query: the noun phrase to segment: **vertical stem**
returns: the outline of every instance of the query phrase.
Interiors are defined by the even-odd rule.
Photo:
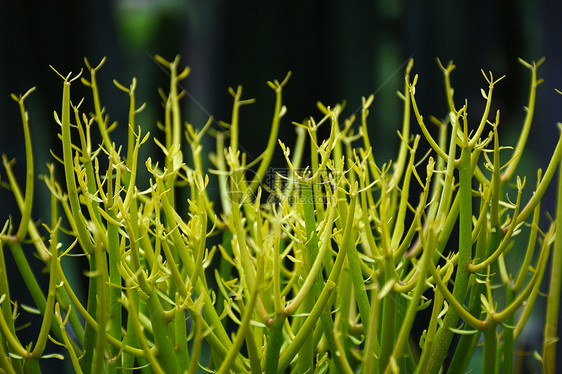
[[[277,141],[280,121],[285,112],[282,102],[282,89],[291,75],[290,71],[284,80],[280,84],[276,79],[274,83],[268,82],[271,88],[275,90],[276,97],[274,113],[271,128],[267,145],[261,162],[255,177],[252,181],[248,189],[253,193],[255,192],[258,186],[262,181],[269,167]]]
[[[19,228],[16,234],[16,240],[21,241],[23,240],[27,233],[29,223],[31,216],[34,186],[34,167],[32,147],[27,114],[24,105],[24,98],[34,89],[30,89],[21,99],[18,100],[23,126],[25,143],[26,159],[26,186],[24,204]]]
[[[307,373],[313,371],[314,356],[314,343],[313,334],[311,333],[306,336],[298,354],[296,368],[296,372],[301,373]],[[314,296],[313,292],[309,292],[305,297],[299,309],[299,314],[309,315],[315,303]],[[303,323],[301,323],[299,331],[303,328]]]
[[[318,244],[318,239],[316,229],[316,223],[314,211],[314,196],[312,192],[311,184],[305,182],[300,183],[302,208],[305,222],[306,241],[306,251],[307,255],[304,260],[307,273],[309,273],[319,251]],[[310,334],[305,341],[299,353],[297,365],[297,371],[303,373],[308,372],[313,370],[314,347],[313,334]],[[301,313],[309,314],[314,306],[315,300],[315,296],[314,292],[309,292],[305,296],[302,304],[299,309]],[[320,273],[315,282],[316,288],[321,286],[323,282]]]
[[[369,317],[371,308],[365,286],[366,282],[361,269],[359,254],[355,245],[349,245],[347,249],[348,262],[350,269],[355,298],[361,319],[364,331],[368,331],[370,323]]]
[[[218,371],[218,374],[225,374],[230,371],[233,364],[239,352],[247,334],[251,334],[250,329],[250,322],[254,313],[254,309],[258,298],[260,285],[258,284],[254,284],[250,294],[250,298],[246,306],[241,306],[242,320],[232,345],[222,363]],[[262,277],[263,267],[263,258],[259,256],[257,265],[258,269],[258,279]]]
[[[273,322],[269,328],[269,332],[267,342],[267,350],[265,362],[265,366],[264,370],[265,374],[277,374],[278,369],[279,355],[281,347],[284,341],[283,334],[283,326],[287,316],[281,315],[277,315]]]
[[[301,190],[303,202],[303,212],[305,220],[305,227],[309,244],[307,250],[310,264],[312,264],[318,254],[318,240],[316,232],[316,225],[314,208],[315,206],[312,187],[309,183],[301,183]],[[346,367],[347,359],[341,357],[343,353],[338,350],[334,334],[334,323],[329,309],[327,308],[321,313],[321,324],[336,367],[337,367],[339,372],[347,372]],[[314,283],[313,288],[314,294],[312,296],[318,300],[324,288],[324,280],[320,271]],[[355,208],[355,198],[353,198],[353,206],[350,202],[350,211],[353,212]],[[339,250],[347,250],[347,245]]]
[[[484,350],[483,365],[482,374],[495,374],[497,340],[496,333],[496,324],[492,320],[488,320],[487,324],[484,330]]]
[[[190,361],[187,344],[188,339],[187,336],[186,315],[186,311],[181,305],[182,301],[183,301],[178,292],[175,296],[175,301],[176,305],[174,311],[175,317],[174,322],[175,334],[174,338],[175,342],[175,350],[178,366],[182,371],[185,368],[189,367]]]
[[[93,354],[91,368],[91,373],[95,374],[104,371],[104,365],[106,341],[106,327],[108,319],[107,307],[108,307],[106,290],[107,272],[107,259],[102,247],[102,240],[98,237],[96,240],[96,247],[95,260],[97,272],[95,278],[91,280],[91,283],[97,283],[97,295],[93,296],[95,300],[92,308],[96,310],[98,326],[95,330],[95,335],[94,339]]]
[[[473,334],[469,335],[462,335],[460,338],[449,366],[448,373],[455,374],[455,373],[464,372],[476,348],[480,334]],[[486,239],[487,233],[482,229],[478,240],[475,258],[486,258],[493,253],[501,241],[501,235],[498,227],[495,231],[492,231],[490,238]],[[480,300],[480,296],[484,289],[484,284],[479,283],[475,283],[471,290],[469,305],[469,310],[472,315],[477,316],[481,313],[482,309]],[[488,242],[487,250],[484,246],[487,240]],[[474,274],[470,277],[477,277]],[[470,328],[468,325],[464,328]]]
[[[513,354],[514,332],[514,314],[511,314],[507,319],[503,325],[504,326],[503,335],[504,334],[502,351],[503,355],[503,368],[502,373],[507,374],[511,374],[513,371]],[[509,305],[513,302],[514,296],[514,291],[509,283],[506,287],[506,296],[505,305]]]
[[[316,257],[318,256],[318,237],[316,233],[316,222],[314,212],[314,197],[312,194],[312,189],[309,183],[303,182],[301,186],[302,195],[301,196],[305,225],[306,235],[306,251],[308,255],[304,260],[307,273],[309,273]],[[312,372],[314,361],[314,345],[313,334],[310,334],[305,340],[302,347],[299,352],[297,363],[297,371],[300,373]],[[300,308],[300,313],[309,314],[314,306],[315,301],[313,292],[308,292],[308,295],[305,295],[304,300]],[[317,282],[322,282],[319,275]]]
[[[559,168],[559,175],[557,197],[556,224],[557,229],[555,235],[554,251],[553,249],[549,291],[547,302],[546,320],[544,332],[543,355],[543,369],[544,373],[556,373],[556,343],[558,340],[558,323],[560,304],[560,297],[562,285],[562,272],[559,271],[562,267],[562,173],[561,168]]]
[[[459,193],[460,202],[459,225],[459,255],[455,278],[455,283],[453,291],[453,297],[463,305],[467,294],[470,275],[468,270],[468,266],[472,260],[472,183],[471,160],[471,150],[466,143],[462,148],[459,169]],[[436,373],[442,365],[453,337],[453,333],[450,328],[456,328],[459,318],[458,314],[454,309],[450,309],[446,316],[440,329],[430,362],[430,373]],[[465,142],[468,141],[467,132],[465,126]]]
[[[58,234],[60,219],[58,215],[57,199],[51,195],[51,216],[50,249],[49,278],[49,285],[45,310],[43,313],[43,319],[38,337],[32,354],[36,360],[40,358],[44,350],[47,340],[47,336],[51,327],[51,322],[57,322],[53,318],[56,294],[56,287],[58,278],[56,268],[57,270],[58,252],[57,246],[58,244]]]
[[[396,293],[391,289],[383,299],[382,327],[380,342],[379,367],[380,372],[383,372],[387,366],[394,347],[396,328],[395,323],[396,303],[395,299]],[[391,246],[391,242],[389,230],[387,225],[388,217],[388,200],[385,182],[382,183],[380,210],[381,232],[382,249],[384,258],[384,279],[385,285],[396,280],[396,271],[394,265],[394,259]]]
[[[432,350],[436,332],[438,321],[438,317],[442,307],[444,299],[444,297],[440,291],[435,287],[434,294],[432,312],[429,325],[426,334],[422,350],[421,356],[416,369],[415,374],[427,372],[427,367]]]
[[[344,233],[340,248],[328,279],[321,292],[313,309],[293,341],[282,354],[279,361],[278,373],[284,371],[290,363],[299,350],[303,342],[306,335],[313,333],[314,326],[318,321],[320,317],[326,313],[326,306],[332,295],[337,282],[339,281],[340,275],[345,259],[345,248],[349,245],[353,245],[355,239],[352,234],[353,229],[353,219],[355,212],[357,193],[356,189],[351,194],[348,215],[345,225]],[[337,365],[340,365],[346,370],[341,373],[353,373],[347,366],[343,366],[341,362]],[[334,356],[342,354],[335,350]],[[341,360],[345,363],[347,361]],[[327,326],[322,327],[327,328]]]
[[[177,368],[175,352],[169,332],[168,325],[163,313],[163,309],[155,289],[153,289],[147,301],[147,305],[149,310],[149,315],[152,325],[152,329],[154,336],[154,342],[158,349],[158,360],[165,372],[170,374],[178,372]]]
[[[72,153],[72,143],[70,131],[70,82],[65,80],[63,87],[62,114],[61,127],[65,180],[67,187],[68,198],[71,206],[73,220],[74,220],[80,244],[86,253],[94,254],[94,245],[88,233],[86,226],[84,222],[84,218],[79,200],[78,188],[76,184]]]
[[[203,330],[203,318],[201,314],[201,310],[197,309],[193,314],[192,312],[192,318],[194,317],[195,332],[193,340],[191,362],[189,368],[189,374],[197,374],[198,370],[198,364],[200,356],[203,337],[202,338]]]
[[[426,279],[426,275],[429,271],[429,266],[432,259],[436,236],[431,221],[430,223],[428,233],[428,238],[423,243],[424,247],[422,257],[419,265],[418,263],[420,273],[412,298],[409,302],[408,308],[404,317],[401,319],[402,323],[391,358],[398,361],[399,357],[403,354],[403,350],[408,341],[413,323],[416,316],[421,297],[425,288]],[[389,372],[391,367],[390,362],[386,369],[387,374]]]
[[[379,367],[379,371],[383,373],[388,363],[394,347],[396,329],[395,328],[395,319],[396,307],[395,300],[396,294],[392,290],[382,299],[383,306],[383,310],[381,324],[382,326],[380,342]],[[394,280],[395,272],[392,256],[385,260],[385,284],[388,282]]]
[[[106,119],[103,115],[103,110],[100,103],[98,85],[97,87],[96,73],[102,66],[105,62],[105,56],[96,67],[92,69],[87,59],[85,62],[91,75],[91,79],[89,85],[91,87],[94,104],[95,119],[98,125],[103,142],[106,149],[111,149],[111,140],[108,133],[106,125]]]
[[[134,323],[132,314],[132,310],[138,310],[139,304],[139,300],[138,293],[134,292],[131,292],[127,302],[130,304],[134,304],[133,306],[129,306],[129,313],[127,314],[127,318],[126,335],[123,344],[132,347],[137,348],[141,348],[140,344],[139,339],[135,331]],[[123,369],[125,373],[133,371],[135,361],[135,357],[131,355],[124,352],[122,361]]]
[[[378,283],[375,283],[371,296],[371,309],[369,318],[371,322],[368,330],[366,330],[365,346],[363,358],[363,367],[362,374],[378,374],[378,370],[379,368],[375,360],[375,353],[378,352],[379,347],[378,336],[377,337],[378,329],[379,314],[380,312],[379,287]]]
[[[108,246],[107,250],[109,259],[109,286],[108,290],[109,328],[108,334],[121,341],[122,316],[121,295],[121,277],[119,269],[120,257],[119,228],[113,223],[108,221],[107,226]],[[106,206],[106,210],[108,214],[113,220],[117,221],[117,207],[114,203],[114,196],[112,175],[113,165],[112,159],[110,155],[109,160],[109,166],[107,182],[108,190]],[[117,360],[119,353],[119,348],[112,346],[109,348],[110,359],[107,366],[108,373],[116,373],[117,367],[121,367],[121,363]],[[118,190],[117,180],[114,190]]]
[[[219,273],[221,278],[226,280],[231,278],[232,264],[221,255],[219,269]],[[225,251],[228,256],[232,257],[232,247],[231,249],[232,231],[227,230],[222,233],[222,245]],[[224,308],[224,303],[225,299],[222,293],[218,291],[217,295],[216,310],[219,315],[223,312]]]
[[[93,358],[96,334],[95,328],[88,322],[85,326],[83,346],[84,350],[84,355],[80,359],[81,367],[85,374],[91,374],[91,366]],[[96,306],[97,304],[97,297],[98,283],[91,279],[88,283],[88,289],[87,304],[86,306],[88,314],[96,321],[98,315]],[[97,260],[95,259],[99,256],[95,252],[89,255],[89,272],[92,274],[96,274],[97,268]]]

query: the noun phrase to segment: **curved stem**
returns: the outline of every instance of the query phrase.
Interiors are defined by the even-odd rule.
[[[20,223],[16,236],[16,241],[22,241],[27,233],[29,223],[31,215],[34,187],[34,167],[32,147],[27,112],[25,111],[24,100],[34,89],[33,87],[24,95],[17,100],[20,108],[20,113],[23,125],[25,143],[26,161],[26,186],[24,202],[24,206]]]

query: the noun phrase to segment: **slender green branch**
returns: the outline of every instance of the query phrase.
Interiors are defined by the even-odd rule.
[[[438,334],[437,340],[434,347],[434,353],[430,365],[430,372],[433,373],[437,371],[441,365],[444,359],[454,333],[449,328],[456,328],[459,316],[459,312],[465,311],[463,304],[467,294],[470,275],[468,270],[468,266],[472,260],[472,180],[471,155],[471,149],[468,143],[468,130],[465,122],[464,131],[464,141],[462,145],[461,156],[459,168],[459,181],[460,185],[458,194],[460,201],[459,226],[459,256],[455,278],[455,282],[452,295],[455,302],[456,307],[451,309],[444,319],[442,328]],[[448,298],[448,290],[445,288],[440,290],[446,297],[450,304],[452,300]],[[435,281],[438,276],[436,272],[432,272]],[[470,322],[465,319],[468,324]]]
[[[513,156],[507,168],[502,175],[501,179],[504,184],[510,181],[515,171],[523,154],[523,151],[527,141],[531,128],[531,126],[535,110],[536,96],[536,88],[544,81],[541,79],[537,79],[537,68],[544,62],[545,58],[543,57],[537,62],[530,64],[519,58],[520,63],[531,70],[531,87],[530,87],[528,103],[526,109],[526,114],[522,130],[519,134],[519,138],[513,152]]]
[[[411,98],[412,106],[415,116],[420,127],[425,137],[430,145],[440,158],[447,161],[448,156],[442,149],[435,141],[427,129],[423,120],[423,116],[420,114],[415,97],[415,87],[418,79],[418,75],[416,75],[412,83],[409,87],[409,93]]]
[[[557,144],[548,166],[540,182],[531,198],[519,214],[516,219],[512,220],[511,224],[516,226],[527,219],[541,200],[555,173],[562,157],[562,133],[561,133]],[[560,130],[562,127],[562,123],[557,124]],[[506,230],[509,228],[505,228],[502,230]]]
[[[436,236],[434,231],[431,227],[427,233],[428,237],[422,245],[424,247],[421,261],[419,275],[415,289],[411,299],[409,301],[409,305],[404,318],[402,322],[402,326],[396,340],[395,346],[385,372],[390,374],[393,363],[396,363],[403,352],[405,344],[408,344],[408,340],[412,326],[414,322],[423,291],[425,290],[426,274],[429,273],[429,269],[433,254],[432,252],[435,245]]]
[[[263,153],[261,162],[255,176],[251,182],[249,188],[250,192],[254,193],[260,183],[262,183],[264,177],[270,165],[274,150],[277,143],[280,121],[286,112],[286,108],[282,104],[282,89],[287,83],[291,75],[290,71],[280,84],[276,79],[272,82],[268,82],[268,85],[275,91],[276,97],[275,106],[271,128],[267,145],[265,150]]]
[[[494,374],[496,369],[496,358],[497,336],[496,329],[497,325],[490,321],[486,324],[484,331],[484,341],[483,366],[482,373],[487,374]]]
[[[18,102],[20,110],[20,113],[23,125],[25,143],[26,161],[26,188],[24,201],[25,201],[21,219],[16,236],[16,240],[21,242],[24,238],[26,236],[31,215],[34,187],[34,167],[32,147],[29,125],[28,119],[28,115],[25,109],[24,100],[36,89],[33,87],[22,96],[18,97],[12,94],[12,98]]]
[[[562,173],[559,169],[559,174],[557,196],[556,223],[556,235],[554,241],[554,248],[552,256],[550,278],[547,304],[542,357],[543,357],[543,369],[545,373],[554,373],[556,370],[556,344],[558,340],[558,323],[562,285],[562,273],[559,271],[562,267],[562,177]]]
[[[94,245],[87,229],[79,202],[78,191],[76,184],[72,152],[72,143],[70,131],[70,87],[72,80],[68,80],[69,77],[64,78],[63,90],[62,107],[62,114],[60,122],[62,135],[63,155],[65,179],[74,222],[79,240],[81,245],[87,253],[94,253]]]
[[[73,348],[69,337],[65,327],[71,312],[70,308],[67,312],[66,317],[63,322],[62,315],[60,310],[60,306],[57,302],[55,305],[55,310],[54,315],[60,327],[65,347],[70,355],[73,368],[76,374],[82,374],[83,372],[80,366],[79,360]]]

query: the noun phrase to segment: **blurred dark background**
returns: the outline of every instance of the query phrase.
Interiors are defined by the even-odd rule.
[[[361,97],[376,93],[370,119],[370,132],[376,157],[384,161],[394,158],[398,139],[396,132],[401,122],[401,103],[394,92],[403,88],[403,65],[412,55],[415,59],[414,72],[420,74],[416,97],[423,114],[443,118],[447,114],[442,75],[435,62],[437,56],[444,62],[452,59],[458,67],[451,76],[457,105],[468,99],[473,127],[484,104],[479,89],[487,86],[479,70],[492,71],[496,77],[507,75],[495,91],[494,107],[502,110],[500,130],[505,143],[514,144],[523,119],[531,73],[518,63],[518,56],[529,62],[547,57],[538,74],[546,81],[539,87],[534,125],[523,165],[529,176],[528,186],[533,185],[536,167],[545,168],[558,138],[557,121],[562,121],[562,98],[553,88],[562,89],[562,51],[560,47],[562,3],[554,0],[534,1],[383,1],[222,1],[218,0],[20,1],[3,0],[0,4],[0,152],[18,160],[16,170],[20,184],[24,182],[23,136],[18,106],[9,97],[10,93],[22,94],[35,85],[38,89],[27,101],[38,174],[45,174],[50,148],[60,154],[52,112],[60,110],[61,80],[48,66],[52,65],[63,74],[80,72],[85,56],[95,65],[105,55],[108,61],[99,74],[101,99],[112,119],[121,123],[114,138],[124,140],[129,97],[113,86],[112,78],[127,86],[133,77],[139,78],[137,102],[149,104],[138,120],[144,131],[160,134],[154,123],[163,116],[157,87],[168,89],[167,76],[152,58],[157,53],[170,60],[178,53],[182,55],[182,64],[190,66],[192,73],[183,84],[192,97],[184,99],[184,119],[200,128],[211,114],[218,120],[230,121],[232,101],[226,87],[244,85],[243,98],[257,98],[257,103],[241,111],[242,145],[250,157],[257,157],[265,146],[274,104],[274,94],[265,81],[276,79],[282,80],[289,70],[294,73],[284,92],[284,102],[288,109],[280,131],[280,138],[290,145],[295,132],[290,121],[300,122],[308,116],[319,117],[316,100],[330,106],[347,99],[345,117],[359,108]],[[0,195],[1,221],[16,215],[18,210],[9,192],[3,189]],[[48,219],[42,213],[48,204],[48,194],[39,181],[34,217]],[[73,84],[72,95],[75,102],[85,95],[84,108],[91,108],[90,95],[80,84]],[[542,335],[542,326],[539,321],[526,327],[527,341]],[[554,188],[550,188],[543,207],[554,215]],[[145,151],[151,154],[153,145],[146,144]]]

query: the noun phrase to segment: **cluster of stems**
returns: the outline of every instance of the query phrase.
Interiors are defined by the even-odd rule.
[[[534,115],[539,63],[521,62],[532,74],[525,120],[514,148],[499,145],[500,115],[490,113],[494,88],[501,79],[482,72],[489,87],[481,92],[486,106],[476,122],[469,121],[467,104],[456,107],[449,77],[455,66],[438,63],[444,75],[448,112],[444,120],[430,119],[438,131],[430,131],[415,99],[417,76],[410,80],[413,60],[406,67],[403,93],[403,120],[395,162],[379,163],[373,155],[367,120],[374,97],[363,98],[359,117],[341,118],[344,105],[318,106],[321,115],[295,124],[297,142],[290,148],[277,138],[286,109],[282,102],[282,91],[290,76],[268,83],[276,95],[267,148],[250,163],[238,142],[245,130],[239,125],[239,111],[255,100],[242,98],[242,88],[229,89],[234,101],[231,121],[213,129],[214,118],[198,129],[182,120],[180,101],[185,94],[179,83],[189,75],[189,68],[181,69],[179,57],[170,62],[157,55],[156,60],[170,72],[169,93],[160,92],[164,103],[163,140],[142,131],[135,118],[141,109],[135,101],[136,78],[127,86],[114,82],[130,98],[127,146],[115,145],[110,136],[115,127],[101,105],[96,75],[106,59],[94,67],[85,59],[88,75],[80,81],[91,89],[94,110],[88,115],[71,101],[70,87],[78,77],[63,76],[62,108],[54,116],[61,131],[62,155],[55,155],[44,181],[51,193],[51,217],[41,217],[42,226],[31,218],[35,180],[33,155],[25,99],[34,90],[12,98],[19,104],[25,137],[27,175],[23,192],[14,176],[13,161],[3,158],[9,186],[22,212],[19,223],[7,220],[0,235],[0,365],[4,373],[40,373],[43,359],[67,359],[76,373],[124,372],[195,373],[201,368],[209,372],[235,373],[439,373],[448,357],[447,373],[465,372],[483,335],[483,373],[512,373],[516,346],[536,301],[550,255],[555,270],[562,266],[562,217],[562,184],[559,180],[557,220],[544,230],[539,227],[540,203],[562,157],[561,137],[545,171],[538,171],[531,199],[521,201],[527,178],[516,175]],[[552,271],[542,353],[537,353],[545,372],[554,372],[561,273]],[[4,250],[8,248],[36,306],[24,308],[10,292]],[[20,318],[34,309],[43,317],[36,340],[23,343],[18,335]],[[66,276],[78,257],[87,257],[87,297],[79,297],[80,284]],[[139,148],[151,138],[162,151],[162,155],[139,161]],[[216,153],[205,153],[201,141],[208,132],[216,139]],[[274,153],[281,151],[286,163],[285,172],[270,168]],[[142,167],[150,173],[148,188],[142,189],[138,180]],[[32,273],[29,260],[45,263],[45,274]],[[218,185],[218,204],[213,203],[209,180]],[[320,126],[330,126],[328,139],[317,138]],[[63,180],[57,180],[55,166],[63,168]],[[48,278],[48,291],[41,290],[40,279]],[[99,132],[100,145],[94,144],[92,131]],[[50,353],[56,345],[64,347],[63,353]],[[208,155],[214,165],[204,173]],[[430,151],[419,151],[424,140]],[[423,334],[413,335],[414,324]]]

